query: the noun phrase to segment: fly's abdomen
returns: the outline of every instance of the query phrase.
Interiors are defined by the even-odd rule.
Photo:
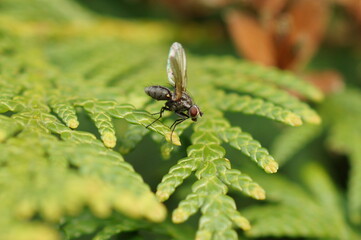
[[[145,92],[151,97],[154,99],[159,100],[170,100],[172,95],[170,90],[168,88],[161,86],[150,86],[145,88]]]

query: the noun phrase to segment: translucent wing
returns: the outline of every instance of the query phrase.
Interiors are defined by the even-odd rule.
[[[170,49],[169,56],[168,55],[167,69],[168,79],[171,85],[175,86],[175,99],[172,100],[178,100],[181,98],[182,94],[186,89],[187,78],[187,74],[186,57],[185,52],[181,44],[180,44],[176,42],[174,43],[173,43]]]

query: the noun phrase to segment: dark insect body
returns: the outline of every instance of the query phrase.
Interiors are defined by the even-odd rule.
[[[159,100],[170,100],[172,95],[171,91],[167,88],[162,86],[152,86],[145,88],[145,92],[154,99]]]
[[[198,117],[203,115],[203,114],[197,105],[193,101],[191,97],[187,94],[186,89],[187,78],[186,67],[186,61],[184,49],[182,47],[179,43],[174,43],[171,47],[168,59],[167,69],[169,82],[174,86],[174,92],[167,88],[162,86],[152,86],[145,88],[145,92],[154,99],[159,100],[166,100],[165,106],[162,107],[159,113],[159,117],[146,127],[148,127],[158,120],[162,117],[164,111],[170,111],[174,112],[182,118],[176,120],[171,126],[171,138],[172,140],[172,135],[177,125],[189,118],[196,122]]]

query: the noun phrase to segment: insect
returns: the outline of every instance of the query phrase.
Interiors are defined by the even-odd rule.
[[[174,42],[171,47],[168,58],[167,65],[167,71],[169,83],[175,88],[173,92],[166,87],[160,86],[159,85],[155,86],[146,87],[145,92],[151,97],[156,100],[166,100],[165,106],[161,108],[159,113],[154,113],[160,116],[147,126],[147,128],[162,117],[164,111],[171,111],[175,113],[182,118],[176,120],[170,127],[171,131],[171,138],[172,140],[172,135],[177,125],[190,118],[196,122],[198,117],[203,115],[200,109],[193,101],[186,91],[187,78],[187,74],[186,57],[184,49],[180,43]]]

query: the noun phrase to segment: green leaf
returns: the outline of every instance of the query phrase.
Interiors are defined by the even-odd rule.
[[[318,126],[310,125],[305,125],[298,128],[293,128],[285,129],[275,140],[271,149],[272,155],[276,158],[278,163],[282,164],[289,160],[292,156],[303,148],[307,144],[320,134],[322,128]]]
[[[229,111],[240,112],[248,114],[253,114],[262,116],[293,126],[299,126],[303,123],[300,116],[294,113],[289,110],[276,106],[272,103],[263,101],[262,99],[252,98],[249,96],[240,96],[236,94],[230,94],[224,95],[224,93],[220,95],[218,99],[222,99],[222,103],[218,103],[222,110]]]
[[[361,94],[359,90],[348,89],[345,91],[330,97],[327,102],[321,106],[321,112],[328,120],[329,130],[327,142],[330,148],[334,151],[349,155],[350,167],[347,198],[348,196],[348,206],[350,218],[353,223],[359,224],[361,221],[361,198],[360,193],[361,189],[360,180],[361,182],[360,152],[359,143],[361,142],[361,138],[359,133],[361,129],[360,121],[355,120],[361,118],[361,113],[360,109],[361,105]]]
[[[313,100],[319,100],[322,96],[318,90],[290,74],[244,62],[232,57],[208,56],[197,57],[187,52],[190,82],[187,89],[204,114],[197,122],[187,121],[178,126],[173,134],[168,127],[173,120],[167,120],[172,113],[165,114],[164,118],[151,124],[155,118],[151,113],[158,111],[166,102],[156,102],[144,93],[144,87],[157,84],[167,85],[165,64],[167,57],[170,27],[160,22],[145,24],[97,17],[70,0],[47,1],[37,0],[28,3],[22,0],[1,2],[0,35],[0,152],[0,187],[0,228],[5,229],[0,235],[4,239],[60,239],[59,224],[63,227],[68,239],[91,235],[98,239],[106,239],[123,231],[148,231],[177,238],[191,239],[183,235],[183,227],[165,224],[164,229],[160,231],[166,212],[166,207],[157,201],[166,201],[185,180],[194,174],[189,180],[193,185],[184,199],[176,199],[179,203],[172,215],[173,222],[178,223],[185,221],[196,212],[200,212],[199,227],[196,233],[197,239],[238,239],[236,229],[250,230],[250,223],[237,209],[238,203],[228,194],[229,188],[258,200],[265,199],[265,191],[252,175],[232,166],[233,158],[227,159],[226,143],[239,150],[254,161],[268,173],[276,172],[278,165],[266,149],[250,134],[243,132],[240,127],[231,125],[225,112],[232,111],[265,117],[292,126],[298,126],[305,122],[317,123],[318,115],[305,104],[290,95],[284,88],[296,91]],[[114,147],[118,146],[122,154],[139,148],[139,144],[149,131],[164,157],[169,157],[173,149],[177,149],[181,159],[163,177],[155,195],[141,177]],[[144,161],[154,162],[154,156],[144,152]],[[184,142],[185,148],[178,148],[172,145],[180,145],[179,134]],[[118,126],[119,118],[125,125]],[[353,206],[358,209],[356,199]],[[91,217],[86,218],[87,211]]]
[[[227,142],[233,147],[239,150],[243,153],[248,156],[253,160],[268,173],[273,173],[277,172],[278,168],[278,164],[268,152],[265,148],[263,148],[259,142],[253,139],[251,135],[247,133],[242,132],[241,128],[232,127],[234,128],[229,128],[224,131],[220,132],[222,139]]]
[[[262,237],[266,236],[283,237],[331,238],[350,239],[357,239],[360,237],[349,227],[341,206],[342,204],[340,196],[330,179],[322,168],[315,164],[309,164],[300,170],[304,181],[300,184],[293,183],[287,179],[276,177],[262,179],[262,184],[265,188],[268,194],[268,198],[275,202],[262,206],[258,206],[244,210],[245,216],[254,222],[251,230],[246,233],[251,237]],[[307,208],[300,208],[300,206],[307,206]]]
[[[318,124],[321,120],[318,114],[307,105],[301,102],[297,99],[283,90],[278,88],[274,85],[269,84],[261,81],[252,81],[254,80],[246,81],[222,81],[222,79],[219,79],[220,83],[219,86],[225,86],[227,90],[233,91],[237,90],[251,94],[255,96],[255,97],[259,97],[271,102],[274,104],[284,107],[290,110],[296,114],[302,117],[303,120],[307,122],[312,123]]]

